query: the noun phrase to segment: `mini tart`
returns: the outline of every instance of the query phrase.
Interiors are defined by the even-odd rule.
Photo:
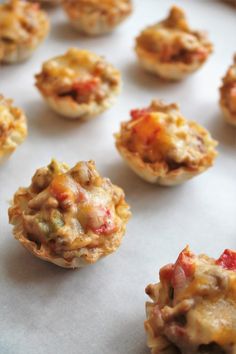
[[[115,135],[117,149],[123,158],[135,173],[148,182],[169,186],[179,184],[203,172],[212,165],[217,153],[215,150],[216,142],[205,129],[195,122],[186,120],[181,114],[177,105],[175,104],[166,105],[160,101],[155,100],[151,103],[149,107],[142,109],[136,109],[131,111],[131,120],[121,124],[121,129],[119,133]]]
[[[53,58],[43,64],[41,72],[36,75],[36,85],[42,95],[53,110],[62,115],[68,118],[78,118],[89,119],[100,114],[114,104],[116,97],[120,91],[121,80],[119,72],[103,58],[95,54],[85,50],[81,50],[74,48],[70,48],[64,55]]]
[[[12,106],[12,100],[6,99],[0,94],[0,163],[7,159],[11,153],[15,150],[17,146],[23,142],[27,134],[27,129],[26,118],[24,112],[19,108]]]
[[[233,65],[230,66],[226,73],[226,74],[222,80],[222,85],[220,88],[220,106],[224,115],[225,120],[230,124],[236,126],[236,54],[234,57],[234,61]]]
[[[132,11],[132,5],[131,0],[66,0],[62,0],[63,7],[68,16],[73,27],[79,31],[88,35],[98,35],[110,32],[130,15]]]
[[[196,31],[192,31],[189,26],[184,11],[175,6],[171,8],[168,17],[164,20],[143,30],[140,35],[136,38],[136,43],[135,50],[140,63],[147,71],[154,73],[164,79],[171,80],[180,80],[200,68],[207,59],[212,50],[212,45],[208,40],[206,36],[203,32]]]
[[[39,5],[19,0],[11,0],[0,5],[0,63],[12,63],[22,61],[27,59],[45,38],[49,30],[49,21],[47,16],[39,7]]]
[[[180,254],[177,260],[174,264],[168,264],[159,270],[160,282],[156,284],[147,285],[146,292],[152,301],[146,303],[147,320],[145,322],[145,328],[148,338],[148,346],[153,354],[235,354],[236,350],[236,252],[231,250],[225,250],[218,260],[212,259],[205,255],[196,256],[186,247]]]
[[[15,238],[19,240],[23,246],[36,256],[44,260],[66,268],[77,268],[94,263],[101,258],[115,251],[119,246],[122,240],[130,214],[129,207],[125,200],[124,193],[122,189],[112,184],[108,178],[103,178],[98,174],[93,161],[77,163],[71,170],[66,164],[53,160],[48,166],[38,169],[32,179],[31,185],[26,188],[19,188],[14,197],[12,205],[9,209],[9,222],[14,225],[13,231]]]

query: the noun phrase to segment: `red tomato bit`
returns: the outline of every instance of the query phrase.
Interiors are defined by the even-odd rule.
[[[232,270],[236,271],[236,252],[232,250],[228,249],[225,249],[225,250],[219,258],[219,259],[216,260],[216,264],[221,266],[226,269],[231,270]]]
[[[149,108],[144,108],[142,109],[134,109],[130,111],[131,118],[134,120],[147,116],[151,111],[151,109]]]

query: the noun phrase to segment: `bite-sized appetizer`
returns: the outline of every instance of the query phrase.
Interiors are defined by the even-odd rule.
[[[42,95],[51,107],[56,112],[68,118],[78,118],[89,119],[98,115],[113,105],[116,97],[120,91],[121,80],[119,71],[116,69],[103,58],[89,51],[71,48],[64,55],[53,58],[43,64],[41,72],[36,75],[36,85]]]
[[[184,11],[176,6],[173,6],[170,11],[168,17],[164,20],[143,30],[140,35],[136,38],[136,53],[141,64],[145,69],[165,79],[174,80],[179,80],[184,78],[189,74],[200,68],[207,59],[213,48],[205,33],[191,30],[188,24]]]
[[[145,322],[145,327],[148,337],[148,344],[152,354],[236,354],[236,252],[231,250],[225,250],[218,260],[216,260],[205,255],[195,256],[187,246],[180,254],[177,260],[174,264],[169,264],[161,268],[159,273],[160,279],[160,283],[148,285],[145,292],[151,297],[152,301],[146,303],[147,320]]]
[[[12,106],[12,100],[6,99],[0,94],[0,163],[7,158],[8,158],[11,153],[15,150],[17,146],[23,142],[26,137],[27,133],[27,129],[26,118],[24,112],[19,108]]]
[[[23,0],[10,0],[1,4],[0,5],[0,63],[12,63],[21,61],[27,59],[45,38],[49,30],[49,21],[47,15],[40,9],[38,4],[34,4]]]
[[[115,134],[116,142],[116,146],[121,155],[135,173],[148,182],[164,185],[175,185],[183,182],[203,172],[211,166],[217,154],[215,147],[218,144],[211,137],[207,130],[195,122],[186,120],[181,114],[177,105],[173,104],[166,105],[160,101],[156,100],[151,102],[149,107],[142,109],[135,109],[130,112],[131,118],[130,120],[121,124],[121,129],[119,133]]]
[[[98,174],[93,161],[77,163],[71,170],[66,164],[53,160],[48,166],[38,169],[34,175],[30,186],[26,188],[19,188],[14,197],[12,205],[9,209],[9,220],[14,226],[13,232],[15,237],[34,255],[44,260],[66,268],[77,268],[94,263],[103,257],[115,251],[119,246],[122,240],[130,214],[129,207],[126,202],[123,190],[117,186],[113,185],[108,178],[103,178]]]
[[[73,27],[85,34],[90,35],[98,35],[110,32],[130,15],[132,11],[132,5],[131,0],[62,0],[63,7],[68,16]]]
[[[231,124],[236,126],[236,54],[234,57],[234,61],[233,65],[231,65],[226,73],[226,74],[222,80],[222,85],[220,88],[220,105],[226,121]]]

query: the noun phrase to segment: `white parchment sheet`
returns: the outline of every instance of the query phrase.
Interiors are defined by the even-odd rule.
[[[6,163],[0,167],[0,354],[148,354],[143,324],[145,317],[144,304],[147,299],[143,289],[149,282],[156,282],[160,266],[175,260],[180,250],[188,243],[195,253],[204,252],[216,257],[226,248],[236,248],[236,130],[223,122],[218,106],[218,89],[221,78],[232,61],[233,54],[236,49],[236,12],[232,7],[215,0],[176,0],[175,3],[186,10],[190,23],[194,28],[207,30],[215,46],[214,53],[200,71],[180,83],[164,83],[146,73],[138,66],[133,49],[135,36],[147,25],[164,18],[174,1],[168,0],[136,0],[134,14],[112,34],[96,38],[81,37],[69,25],[66,17],[60,8],[49,9],[52,26],[50,35],[29,61],[18,65],[0,67],[0,92],[14,99],[16,104],[24,109],[28,118],[29,136]],[[7,209],[9,201],[19,186],[27,186],[36,168],[48,164],[52,156],[73,166],[79,160],[94,159],[101,174],[108,177],[124,189],[132,209],[133,216],[129,223],[122,245],[117,252],[94,265],[79,271],[66,270],[37,259],[27,252],[12,236],[12,228],[8,223]],[[133,174],[120,158],[114,146],[113,133],[117,131],[121,121],[128,119],[130,109],[148,105],[152,98],[159,98],[169,102],[178,102],[185,116],[197,121],[206,127],[219,142],[219,155],[213,168],[181,186],[173,188],[163,188],[147,184]],[[48,108],[33,85],[35,73],[39,71],[42,62],[50,57],[64,53],[71,45],[86,48],[104,56],[121,70],[123,81],[123,90],[115,106],[101,116],[87,123],[71,122],[59,117]]]

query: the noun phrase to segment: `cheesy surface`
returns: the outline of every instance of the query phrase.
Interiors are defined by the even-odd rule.
[[[196,123],[191,121],[187,121],[181,114],[176,104],[166,105],[158,101],[153,101],[149,107],[143,109],[131,111],[131,120],[122,124],[119,137],[121,144],[127,148],[130,152],[139,156],[144,162],[155,166],[155,164],[163,164],[164,168],[168,170],[176,169],[182,166],[194,168],[203,165],[210,164],[215,156],[214,148],[216,143],[210,136],[206,130]]]
[[[147,294],[152,298],[153,302],[147,303],[147,320],[145,323],[145,327],[149,336],[149,345],[152,349],[152,354],[164,353],[165,349],[169,353],[176,353],[178,349],[183,354],[194,353],[234,354],[236,349],[236,251],[226,250],[221,257],[217,260],[212,259],[204,255],[196,256],[186,247],[180,254],[175,264],[170,264],[160,269],[160,283],[148,286],[146,290]]]
[[[18,144],[20,144],[25,138],[27,134],[26,118],[22,110],[12,105],[12,101],[6,99],[0,95],[0,160],[6,155],[8,155],[14,151]]]
[[[55,96],[62,99],[65,97],[69,97],[78,104],[83,103],[88,104],[95,101],[99,105],[102,101],[108,98],[113,91],[115,92],[118,90],[120,83],[120,77],[119,73],[112,65],[107,63],[104,59],[96,55],[85,50],[81,50],[74,48],[72,48],[64,55],[53,58],[43,64],[41,73],[36,76],[36,85],[45,96]]]
[[[172,7],[168,17],[164,20],[143,30],[137,38],[136,45],[141,47],[148,52],[152,53],[154,55],[162,62],[182,62],[189,64],[194,61],[205,61],[206,58],[212,50],[212,46],[204,33],[197,31],[191,31],[184,13],[179,7]]]
[[[47,33],[49,28],[48,20],[46,14],[40,10],[38,4],[33,4],[25,1],[17,0],[12,0],[2,4],[0,4],[0,29],[1,27],[0,36],[0,60],[7,61],[9,56],[17,50],[19,52],[32,50],[43,40]],[[24,52],[17,55],[24,57]]]
[[[105,33],[110,31],[124,20],[132,11],[132,5],[131,0],[105,0],[101,1],[97,0],[63,0],[62,4],[72,23],[77,29],[88,34],[95,35]]]
[[[47,258],[53,262],[53,258],[61,258],[69,266],[74,259],[80,258],[86,263],[93,263],[101,257],[113,252],[119,245],[125,230],[126,223],[130,215],[129,208],[124,199],[124,193],[119,187],[112,185],[109,179],[101,178],[95,168],[94,162],[81,162],[71,169],[66,165],[53,160],[49,166],[37,170],[32,179],[32,185],[28,188],[20,188],[14,198],[13,205],[9,210],[10,222],[14,224],[16,238],[24,237],[23,241],[30,242],[37,248],[43,249]]]

